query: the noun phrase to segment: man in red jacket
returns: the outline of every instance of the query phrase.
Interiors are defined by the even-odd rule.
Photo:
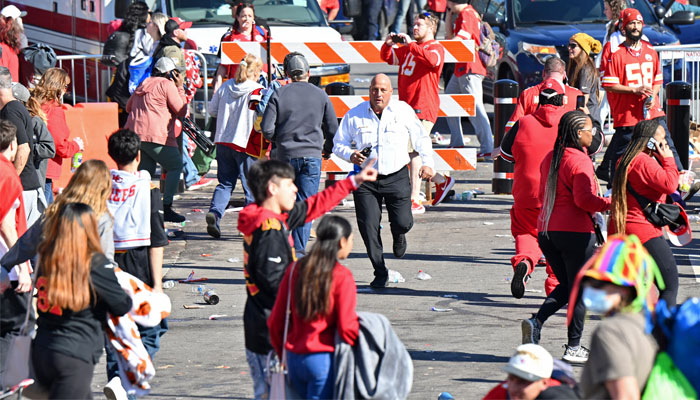
[[[493,147],[493,137],[489,119],[484,106],[482,84],[487,70],[477,53],[474,61],[470,63],[460,63],[456,64],[454,73],[447,85],[444,93],[455,94],[461,93],[474,95],[476,116],[470,120],[480,143],[480,149],[477,157],[482,161],[486,158],[490,158]],[[448,7],[453,14],[458,14],[452,33],[447,39],[474,40],[475,48],[480,47],[481,23],[481,18],[479,14],[471,5],[467,4],[470,0],[449,0]],[[460,147],[464,145],[462,135],[462,127],[459,117],[452,117],[447,119],[451,134],[450,147]]]
[[[381,58],[391,65],[399,65],[398,87],[399,99],[409,104],[414,110],[427,132],[430,133],[437,119],[439,110],[439,88],[438,84],[444,63],[445,55],[445,48],[434,38],[437,28],[437,17],[427,12],[417,16],[414,22],[413,31],[415,42],[406,34],[401,33],[397,34],[392,33],[387,36],[380,52]],[[417,151],[410,152],[412,214],[421,214],[426,211],[419,199],[420,185],[419,170],[422,164]],[[432,205],[436,205],[441,202],[454,184],[454,180],[437,173],[431,180],[436,183],[436,194]]]
[[[506,161],[515,163],[514,170],[513,193],[514,203],[511,209],[511,231],[515,241],[516,255],[510,259],[514,269],[514,274],[511,284],[512,295],[516,298],[523,298],[525,286],[542,254],[537,241],[537,220],[540,212],[541,204],[539,197],[540,175],[540,166],[544,158],[552,149],[557,138],[559,121],[564,113],[568,111],[563,105],[565,89],[561,82],[551,79],[543,82],[544,89],[539,96],[539,108],[532,114],[522,117],[505,136],[501,148],[501,157]],[[555,288],[558,282],[552,271],[548,270],[548,276],[545,286],[548,293]]]

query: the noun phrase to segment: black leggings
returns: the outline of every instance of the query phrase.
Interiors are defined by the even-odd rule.
[[[38,346],[33,346],[31,355],[36,378],[40,385],[49,391],[49,399],[92,399],[91,383],[93,376],[94,368],[94,364],[72,357]]]
[[[536,315],[537,320],[543,323],[552,315],[566,305],[569,301],[570,294],[577,275],[587,260],[592,256],[594,251],[595,237],[594,233],[562,232],[549,232],[547,237],[542,233],[538,234],[538,243],[559,282],[557,286],[547,297]],[[568,327],[568,346],[579,346],[584,325],[585,307],[581,300],[581,293],[579,292],[576,302],[571,323]]]
[[[669,307],[677,305],[677,296],[679,284],[678,271],[676,263],[670,247],[666,240],[661,236],[649,240],[643,244],[649,253],[656,262],[659,269],[665,285],[665,289],[660,291],[660,299],[664,299]]]

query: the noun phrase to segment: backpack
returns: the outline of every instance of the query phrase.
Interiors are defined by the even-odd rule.
[[[495,67],[498,61],[500,54],[500,45],[496,40],[495,34],[490,25],[486,21],[481,21],[480,36],[480,45],[478,49],[479,56],[485,67],[488,68]]]
[[[130,76],[129,73],[129,66],[132,58],[127,58],[118,65],[114,75],[113,81],[106,91],[107,96],[114,102],[116,102],[122,109],[126,110],[126,105],[131,95],[128,89]]]
[[[101,60],[104,65],[111,67],[117,67],[122,62],[128,58],[133,42],[133,34],[122,31],[116,31],[110,35],[104,45],[102,58]]]

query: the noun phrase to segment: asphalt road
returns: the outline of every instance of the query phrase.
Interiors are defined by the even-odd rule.
[[[403,259],[395,259],[391,253],[391,237],[384,214],[383,236],[388,267],[401,273],[406,280],[381,291],[371,290],[368,285],[372,278],[372,269],[357,231],[355,248],[345,264],[352,270],[358,286],[358,310],[376,312],[386,315],[410,353],[414,364],[414,379],[411,399],[435,399],[440,392],[447,391],[459,399],[479,398],[506,376],[501,369],[520,341],[520,321],[536,311],[543,300],[544,268],[537,268],[525,297],[519,301],[511,297],[509,286],[512,270],[509,260],[513,254],[514,244],[510,234],[509,209],[512,203],[512,196],[489,194],[492,163],[479,163],[478,170],[453,174],[457,179],[455,190],[481,189],[488,193],[468,202],[444,203],[415,218],[415,224],[408,236],[408,251]],[[206,305],[201,297],[192,293],[194,285],[181,283],[166,291],[172,300],[173,311],[169,319],[170,331],[162,338],[162,347],[155,360],[157,373],[152,382],[151,399],[250,399],[253,392],[244,353],[242,315],[245,298],[245,284],[242,269],[242,239],[235,228],[237,212],[227,213],[222,222],[223,239],[215,240],[206,235],[204,218],[214,186],[210,186],[202,190],[184,193],[175,203],[176,210],[187,213],[188,222],[166,250],[167,280],[185,279],[193,270],[196,277],[207,278],[206,285],[220,294],[221,302],[214,306]],[[700,293],[700,269],[691,265],[700,259],[700,241],[696,240],[686,248],[674,249],[680,272],[680,300]],[[566,342],[565,311],[561,311],[546,322],[540,343],[556,357],[561,357]],[[96,369],[93,385],[95,397],[102,398],[102,388],[106,381],[103,359]],[[339,206],[331,212],[349,218],[356,232],[354,209],[350,206]],[[588,320],[582,343],[587,346],[597,320]],[[420,269],[429,273],[433,279],[421,281],[414,278]],[[233,203],[242,203],[242,191],[237,187]],[[202,309],[184,309],[182,305],[201,305]],[[445,312],[430,311],[432,307],[450,310]],[[221,315],[216,321],[209,318],[213,315]]]

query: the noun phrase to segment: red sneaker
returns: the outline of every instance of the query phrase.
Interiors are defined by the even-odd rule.
[[[433,206],[437,205],[444,200],[447,194],[454,185],[454,179],[448,176],[445,176],[445,181],[441,184],[436,184],[436,189],[435,196],[432,203]]]
[[[425,208],[421,203],[414,200],[412,200],[412,205],[411,210],[412,214],[416,215],[417,214],[421,214],[425,213]]]
[[[214,178],[207,178],[203,176],[202,176],[198,182],[188,187],[187,190],[196,190],[204,187],[214,182]]]

